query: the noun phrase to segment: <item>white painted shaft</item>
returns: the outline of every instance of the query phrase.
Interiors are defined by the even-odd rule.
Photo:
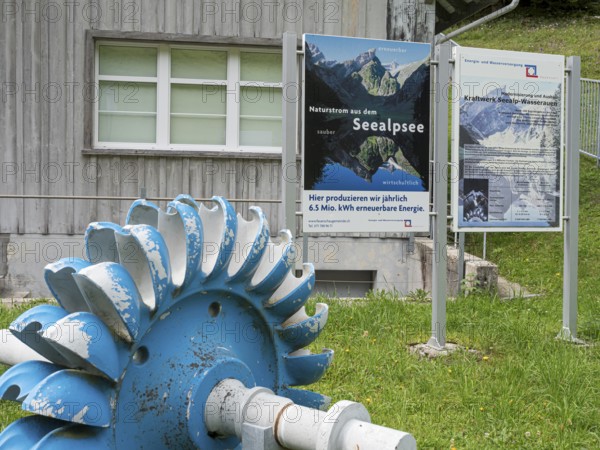
[[[296,404],[289,404],[283,411],[277,423],[276,432],[276,439],[282,447],[298,450],[316,450],[318,432],[321,425],[326,418],[327,413],[316,409],[307,408]]]
[[[416,449],[416,441],[413,436],[407,433],[400,431],[357,420],[351,420],[345,426],[340,435],[339,448],[346,449],[375,450],[411,450]]]
[[[241,439],[242,435],[242,427],[244,423],[264,427],[273,427],[278,417],[280,417],[283,409],[288,405],[293,404],[292,400],[274,395],[269,389],[258,387],[249,389],[236,379],[225,379],[214,388],[209,396],[205,409],[205,423],[209,432],[218,434],[222,436],[230,436],[235,435]]]
[[[224,382],[219,383],[211,392],[207,401],[205,408],[205,424],[209,432],[218,434],[221,436],[228,436],[237,434],[235,424],[239,416],[239,412],[237,407],[243,400],[246,389],[243,384],[236,380],[226,380],[228,386],[226,387]]]
[[[33,360],[47,362],[49,361],[43,357],[25,344],[16,337],[8,330],[0,330],[0,363],[10,366],[16,365],[22,362]]]
[[[328,413],[294,404],[291,400],[276,395],[268,389],[257,387],[249,389],[237,380],[227,379],[219,383],[210,393],[205,409],[205,424],[209,432],[224,437],[235,435],[242,440],[244,424],[273,429],[274,440],[285,449],[296,450],[416,450],[416,442],[413,436],[407,433],[371,424],[369,414],[363,405],[354,402],[342,401],[335,404]]]

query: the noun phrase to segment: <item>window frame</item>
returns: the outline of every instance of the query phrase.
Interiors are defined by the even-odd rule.
[[[240,145],[241,117],[241,89],[245,86],[279,89],[284,95],[283,80],[278,83],[269,82],[241,81],[241,53],[271,53],[281,55],[281,48],[238,45],[223,45],[168,42],[149,42],[138,40],[116,39],[101,39],[94,39],[94,80],[98,96],[93,109],[93,128],[92,149],[101,151],[116,150],[143,150],[171,152],[242,153],[254,154],[263,153],[278,155],[282,153],[282,146]],[[99,84],[103,81],[108,82],[155,83],[157,88],[156,123],[156,143],[117,142],[99,142],[99,99],[100,91]],[[226,137],[225,144],[214,145],[208,144],[174,144],[170,143],[171,121],[171,84],[198,85],[225,85],[227,90],[226,113]],[[133,47],[149,47],[157,49],[157,66],[156,77],[100,75],[100,53],[99,49],[101,45]],[[171,49],[218,51],[227,52],[227,80],[223,81],[179,78],[171,78]],[[273,118],[278,117],[282,122],[283,110],[280,116],[268,116]]]

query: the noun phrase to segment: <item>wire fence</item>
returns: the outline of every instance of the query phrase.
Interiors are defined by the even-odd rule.
[[[600,166],[600,80],[582,79],[581,82],[581,134],[580,149],[582,153],[597,159]]]

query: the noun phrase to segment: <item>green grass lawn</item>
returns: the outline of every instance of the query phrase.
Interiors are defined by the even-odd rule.
[[[600,449],[600,350],[596,344],[600,341],[600,171],[590,159],[582,159],[579,299],[580,334],[591,346],[579,347],[554,339],[561,327],[562,289],[562,234],[532,233],[488,235],[488,257],[499,264],[502,275],[520,283],[541,296],[504,302],[490,295],[477,294],[448,303],[448,340],[481,351],[479,355],[464,352],[436,360],[425,360],[409,354],[409,344],[428,341],[432,306],[422,303],[407,303],[381,293],[371,294],[366,301],[350,303],[329,298],[330,316],[327,328],[313,346],[313,351],[328,346],[336,351],[334,363],[323,379],[310,388],[331,396],[334,401],[346,399],[362,402],[369,408],[374,422],[407,431],[415,435],[421,449]],[[465,46],[554,53],[582,56],[584,77],[600,79],[600,19],[591,17],[546,17],[512,15],[460,37],[456,41]],[[0,402],[0,429],[20,415],[18,408],[10,402]],[[0,327],[4,328],[21,310],[0,309]],[[481,252],[481,235],[469,235],[469,249],[473,254]]]
[[[332,395],[334,400],[349,399],[361,402],[368,406],[374,422],[414,433],[420,449],[449,449],[453,445],[458,449],[530,448],[535,449],[600,449],[600,353],[597,347],[577,347],[554,339],[561,325],[560,296],[548,295],[532,300],[499,301],[487,296],[473,296],[448,303],[448,340],[482,351],[480,357],[464,352],[436,360],[419,359],[408,352],[409,343],[426,341],[429,336],[430,306],[425,304],[407,304],[382,296],[375,296],[368,302],[346,306],[340,301],[330,300],[330,323],[317,344],[337,349],[333,367],[314,389]],[[581,309],[591,308],[591,302],[584,301]]]

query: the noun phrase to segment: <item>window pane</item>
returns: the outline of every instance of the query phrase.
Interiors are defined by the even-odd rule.
[[[251,86],[247,86],[241,88],[240,103],[240,112],[242,116],[272,116],[281,117],[282,113],[282,92],[280,88],[260,88]]]
[[[118,82],[104,81],[99,83],[100,89],[99,110],[104,112],[109,111],[124,111],[147,112],[155,113],[157,109],[157,93],[156,84],[152,83],[124,82]]]
[[[225,135],[226,119],[219,117],[212,118],[210,117],[171,117],[171,143],[176,144],[194,144],[217,145],[225,145]]]
[[[282,81],[282,55],[277,53],[242,52],[240,57],[241,59],[241,81],[248,81],[271,82],[278,83]]]
[[[241,119],[240,128],[240,144],[243,146],[269,146],[280,147],[282,144],[282,120],[265,120]]]
[[[171,113],[219,114],[226,114],[226,86],[202,85],[190,85],[172,84],[171,89]]]
[[[99,75],[137,76],[156,77],[157,73],[157,49],[149,47],[112,46],[106,45],[99,45]]]
[[[186,78],[216,80],[227,80],[227,53],[222,51],[191,50],[183,49],[171,49],[171,77],[176,78]]]
[[[107,113],[99,113],[99,119],[98,140],[101,142],[124,142],[147,143],[152,143],[156,142],[156,116],[151,116],[122,113],[121,114]]]

